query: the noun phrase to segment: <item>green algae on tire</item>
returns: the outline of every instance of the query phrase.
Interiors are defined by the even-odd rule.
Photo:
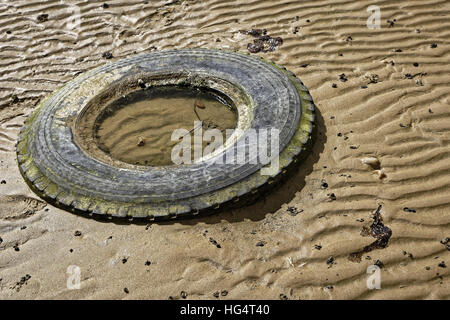
[[[314,118],[314,104],[306,87],[293,73],[271,62],[244,54],[205,49],[187,49],[156,52],[135,56],[104,65],[79,76],[54,93],[41,104],[26,121],[20,133],[16,148],[20,172],[33,191],[46,200],[65,209],[110,217],[158,219],[192,216],[202,212],[217,210],[229,204],[243,203],[256,197],[261,190],[267,190],[286,173],[288,168],[304,156],[311,141]],[[103,100],[114,98],[134,90],[142,90],[142,79],[150,85],[182,85],[200,88],[213,88],[237,100],[238,122],[237,129],[244,131],[255,128],[276,128],[280,131],[279,170],[270,176],[259,174],[265,164],[220,164],[213,158],[187,165],[160,167],[142,167],[122,164],[112,160],[97,158],[86,149],[84,137],[80,138],[76,131],[77,124],[88,108],[98,107]],[[236,148],[236,143],[245,136],[236,136],[236,142],[225,147],[216,157],[223,157],[228,148]]]

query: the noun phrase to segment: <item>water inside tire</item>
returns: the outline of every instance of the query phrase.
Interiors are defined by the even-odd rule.
[[[157,166],[166,166],[174,164],[171,158],[172,149],[180,141],[172,141],[172,133],[177,129],[186,129],[189,135],[193,136],[195,131],[201,128],[203,132],[207,129],[215,128],[222,132],[224,142],[226,129],[235,129],[237,121],[237,114],[231,100],[217,92],[189,87],[167,86],[161,86],[133,92],[114,101],[105,107],[95,120],[94,135],[97,144],[101,150],[107,153],[114,159],[134,165]],[[209,141],[201,141],[203,151]],[[198,125],[194,128],[194,121],[201,121],[202,125]],[[191,138],[193,148],[195,139]],[[192,151],[191,158],[194,156]]]

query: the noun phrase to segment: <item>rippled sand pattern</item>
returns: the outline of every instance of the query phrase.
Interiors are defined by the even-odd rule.
[[[73,30],[68,29],[67,22],[74,11],[60,1],[0,1],[0,172],[0,210],[9,209],[0,215],[0,299],[35,298],[180,298],[183,290],[189,299],[267,298],[272,299],[374,299],[379,298],[446,299],[450,297],[449,273],[450,253],[443,240],[450,235],[450,4],[447,0],[393,1],[135,1],[91,1],[72,1],[80,7],[81,25]],[[296,173],[271,195],[251,206],[206,218],[147,226],[107,224],[79,217],[33,200],[37,198],[27,187],[16,167],[14,145],[20,126],[39,101],[80,73],[118,58],[152,50],[202,47],[246,51],[253,38],[240,31],[264,27],[272,37],[282,37],[284,43],[272,52],[257,54],[285,66],[298,75],[310,90],[318,109],[317,138],[313,152]],[[360,262],[349,259],[350,254],[361,250],[376,240],[372,235],[364,236],[363,228],[371,228],[373,214],[380,204],[382,223],[393,232],[385,248],[377,248],[363,254]],[[381,290],[368,290],[366,269],[375,262],[381,266]],[[81,268],[81,290],[67,290],[67,268],[72,264]],[[367,29],[368,5],[381,7],[381,29]],[[19,210],[11,213],[14,204]]]

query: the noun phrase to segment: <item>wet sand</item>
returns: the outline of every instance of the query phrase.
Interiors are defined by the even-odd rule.
[[[178,1],[105,1],[78,2],[81,14],[81,26],[70,31],[66,22],[76,11],[56,0],[43,3],[38,1],[16,1],[0,5],[0,299],[90,298],[129,299],[143,298],[158,299],[261,299],[448,299],[450,295],[449,275],[450,255],[445,237],[450,237],[450,114],[448,110],[450,103],[450,3],[444,0],[404,1]],[[317,134],[314,149],[294,175],[275,191],[254,205],[213,216],[175,222],[147,225],[104,223],[74,215],[46,204],[30,191],[17,169],[14,146],[20,126],[40,101],[75,76],[102,64],[138,53],[154,50],[202,47],[241,51],[254,50],[254,36],[239,30],[265,29],[272,38],[283,38],[273,51],[252,53],[274,61],[296,73],[308,87],[317,107]],[[366,269],[374,263],[381,267],[381,290],[368,290]],[[81,289],[67,289],[67,268],[72,265],[80,266]],[[381,8],[381,29],[368,29],[366,24],[370,4]]]

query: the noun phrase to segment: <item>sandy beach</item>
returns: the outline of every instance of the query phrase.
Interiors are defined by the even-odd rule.
[[[311,1],[177,0],[163,1],[36,1],[0,1],[0,299],[378,299],[450,299],[450,291],[450,200],[450,2],[446,0],[398,1],[340,1],[325,0]],[[294,174],[267,196],[253,205],[194,219],[149,224],[104,222],[72,214],[46,203],[31,191],[18,170],[15,149],[18,133],[24,121],[42,100],[76,76],[103,64],[139,53],[178,48],[207,48],[246,52],[255,39],[247,30],[266,29],[269,36],[283,39],[274,51],[250,53],[273,61],[295,73],[308,88],[317,108],[315,142],[311,153]],[[373,265],[380,267],[381,289],[369,289],[367,268]],[[80,289],[68,289],[69,266],[77,266],[81,272]],[[379,28],[368,28],[369,6],[379,7],[381,16]]]

